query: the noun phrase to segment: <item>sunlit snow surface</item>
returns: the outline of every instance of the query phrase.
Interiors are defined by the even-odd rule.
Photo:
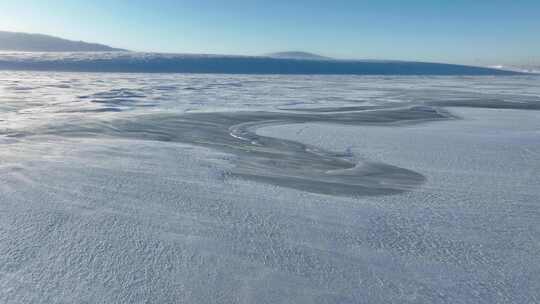
[[[414,77],[280,76],[44,73],[0,72],[0,303],[540,303],[540,77]]]

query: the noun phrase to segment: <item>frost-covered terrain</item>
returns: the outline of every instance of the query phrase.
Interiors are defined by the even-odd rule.
[[[540,78],[532,76],[504,77],[258,76],[151,74],[0,72],[0,303],[536,303],[540,300]]]

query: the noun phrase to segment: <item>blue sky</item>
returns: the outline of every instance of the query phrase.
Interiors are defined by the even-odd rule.
[[[401,59],[476,64],[538,64],[540,60],[540,0],[474,0],[388,1],[336,0],[332,1],[282,0],[265,1],[259,0],[79,0],[2,0],[0,4],[0,29],[51,34],[71,39],[98,42],[139,51],[238,54],[252,55],[278,51],[302,50],[342,58]]]

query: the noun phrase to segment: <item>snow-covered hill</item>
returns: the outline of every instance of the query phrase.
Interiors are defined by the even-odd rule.
[[[230,74],[281,74],[360,75],[508,75],[519,74],[516,72],[490,68],[449,64],[418,62],[393,61],[353,60],[323,60],[275,58],[259,56],[216,55],[194,54],[168,54],[124,52],[64,52],[54,53],[50,52],[30,53],[10,52],[12,53],[0,53],[0,70],[53,71],[92,72],[127,72],[166,73],[207,73]]]

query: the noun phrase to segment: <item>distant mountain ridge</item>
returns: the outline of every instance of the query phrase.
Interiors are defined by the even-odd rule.
[[[334,60],[333,58],[327,57],[312,53],[299,51],[290,51],[288,52],[279,52],[267,54],[265,55],[266,57],[284,59],[289,59],[310,60]]]
[[[91,43],[80,41],[74,41],[52,36],[40,34],[35,34],[16,32],[0,31],[0,51],[38,52],[104,52],[125,51],[127,50],[111,47],[106,45],[95,43]]]
[[[522,74],[517,71],[450,64],[419,62],[372,60],[339,60],[311,53],[298,51],[274,53],[262,56],[211,55],[199,54],[168,54],[131,52],[101,44],[69,40],[47,35],[0,31],[0,68],[2,70],[49,71],[94,72],[129,72],[152,73],[210,73],[233,74],[277,74],[332,75],[513,75]]]

